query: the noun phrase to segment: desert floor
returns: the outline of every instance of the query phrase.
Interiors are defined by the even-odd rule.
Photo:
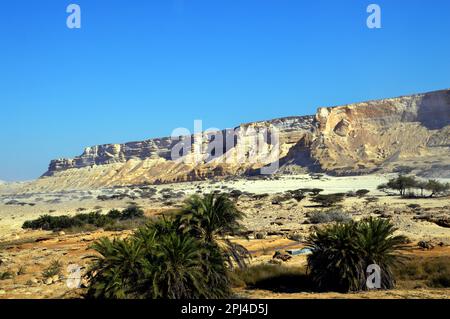
[[[97,190],[77,190],[54,193],[20,193],[20,185],[0,186],[0,272],[10,271],[13,275],[11,279],[0,280],[0,298],[66,298],[79,297],[82,290],[68,288],[64,277],[45,283],[40,273],[54,260],[60,260],[65,267],[75,264],[86,269],[90,261],[86,257],[92,254],[88,247],[95,240],[103,236],[127,236],[133,231],[111,232],[100,230],[82,233],[72,233],[24,230],[21,227],[24,221],[38,218],[41,214],[57,215],[74,215],[78,213],[99,210],[105,213],[113,208],[123,209],[134,202],[144,208],[147,216],[155,216],[179,207],[187,196],[214,191],[228,192],[238,190],[245,192],[237,200],[237,205],[247,215],[242,224],[248,229],[248,238],[233,238],[249,249],[252,254],[252,265],[270,262],[275,251],[303,247],[301,239],[308,235],[314,226],[308,222],[308,214],[321,209],[307,198],[299,202],[294,199],[280,200],[280,195],[287,191],[302,188],[322,188],[325,193],[348,192],[366,188],[371,192],[365,197],[347,197],[339,209],[345,211],[354,219],[372,215],[390,219],[398,229],[398,233],[408,236],[411,245],[407,254],[423,257],[450,256],[450,228],[439,226],[435,220],[450,218],[450,197],[436,198],[404,199],[394,196],[389,196],[376,190],[378,185],[387,181],[390,175],[376,175],[353,177],[312,177],[308,175],[299,175],[265,179],[191,182],[166,185],[123,187]],[[298,291],[275,291],[259,289],[235,289],[238,296],[249,298],[450,298],[450,289],[432,289],[419,287],[402,287],[389,291],[374,291],[351,294],[325,293],[310,293]],[[307,256],[299,255],[284,263],[288,267],[305,266]],[[433,243],[434,249],[424,249],[417,246],[418,241]],[[263,234],[262,239],[256,239],[254,234]],[[264,197],[254,196],[257,194],[269,194]],[[367,202],[367,197],[377,198]],[[116,199],[107,198],[114,195]]]

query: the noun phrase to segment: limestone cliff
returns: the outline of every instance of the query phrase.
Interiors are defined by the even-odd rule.
[[[322,169],[336,173],[346,173],[374,171],[383,166],[387,166],[391,162],[412,161],[431,156],[436,156],[437,165],[440,160],[449,161],[450,90],[429,93],[355,104],[331,108],[319,108],[316,117],[318,124],[318,135],[312,147],[312,156],[318,160]]]
[[[435,92],[332,107],[320,107],[315,116],[298,116],[244,124],[232,130],[222,130],[223,140],[217,141],[216,132],[180,137],[167,137],[122,144],[111,144],[89,147],[79,156],[72,159],[60,159],[52,161],[42,178],[34,182],[32,186],[42,189],[83,188],[133,184],[174,182],[240,175],[260,174],[260,169],[271,164],[261,159],[277,148],[278,152],[272,160],[280,165],[276,173],[292,173],[318,171],[334,174],[362,174],[375,172],[414,171],[419,174],[436,177],[450,177],[450,89]],[[269,142],[274,137],[269,135],[260,142],[258,133],[262,130],[274,127],[278,130],[279,145],[274,145]],[[183,160],[173,160],[173,152],[179,154]],[[238,151],[245,145],[244,154]],[[193,161],[194,154],[201,156]],[[255,151],[257,143],[260,147]]]

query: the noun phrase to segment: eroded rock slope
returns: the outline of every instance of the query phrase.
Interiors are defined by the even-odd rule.
[[[52,161],[47,172],[39,179],[26,187],[35,190],[52,190],[86,188],[134,184],[179,182],[210,178],[261,174],[261,168],[278,163],[277,173],[324,172],[335,175],[366,174],[376,172],[412,172],[425,177],[450,177],[450,89],[434,92],[332,107],[320,107],[315,116],[298,116],[244,124],[232,130],[222,130],[223,140],[218,140],[215,132],[183,137],[167,137],[123,144],[111,144],[89,147],[81,155],[71,159],[60,159]],[[273,133],[266,129],[277,127],[278,144],[274,144]],[[261,132],[270,132],[261,138]],[[174,161],[174,154],[178,154],[178,159]]]

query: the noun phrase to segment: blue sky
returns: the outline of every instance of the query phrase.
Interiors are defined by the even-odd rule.
[[[441,89],[450,87],[450,0],[394,0],[379,1],[343,0],[337,1],[309,0],[58,0],[5,0],[0,3],[0,180],[24,180],[38,177],[45,172],[50,159],[79,155],[87,145],[117,143],[169,135],[175,127],[193,128],[194,119],[203,119],[205,129],[209,127],[227,128],[246,122],[285,116],[313,114],[318,107]],[[80,5],[82,12],[82,28],[74,31],[66,27],[66,8],[71,2]],[[382,9],[382,30],[368,29],[366,7],[371,3],[378,3]]]

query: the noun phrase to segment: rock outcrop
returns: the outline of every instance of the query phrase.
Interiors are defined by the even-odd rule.
[[[73,169],[119,163],[124,163],[130,160],[134,160],[163,159],[169,161],[173,159],[172,151],[178,145],[186,143],[183,138],[190,139],[190,142],[193,146],[197,137],[193,135],[185,137],[169,137],[159,138],[138,142],[133,142],[122,144],[110,144],[88,147],[84,150],[83,154],[72,159],[62,159],[52,160],[47,171],[43,176],[51,176],[58,172]],[[224,138],[224,149],[222,153],[228,152],[236,146],[238,140],[242,143],[251,142],[255,135],[263,129],[272,126],[278,128],[280,135],[280,141],[282,145],[288,145],[296,143],[300,136],[302,136],[311,131],[314,120],[314,116],[299,116],[245,124],[231,130],[226,130],[216,133],[221,133]],[[204,155],[208,154],[208,149],[207,145],[210,141],[211,137],[215,133],[206,133],[200,136],[203,154]],[[227,146],[227,139],[237,139]],[[203,163],[209,162],[212,159],[205,159]]]
[[[352,104],[336,107],[320,107],[315,116],[297,116],[244,124],[234,129],[208,133],[177,137],[167,137],[123,144],[111,144],[89,147],[79,156],[72,159],[60,159],[52,161],[43,177],[32,183],[32,187],[44,189],[83,188],[133,184],[178,182],[239,175],[256,175],[276,162],[276,173],[323,172],[336,175],[365,174],[374,172],[413,171],[420,175],[436,177],[450,177],[450,89],[428,93]]]
[[[430,93],[354,104],[331,108],[319,108],[316,117],[318,125],[318,133],[317,138],[312,146],[312,156],[318,160],[322,170],[338,174],[348,174],[369,172],[377,170],[394,162],[413,162],[425,157],[435,157],[436,164],[442,160],[449,161],[450,90],[445,90]]]

